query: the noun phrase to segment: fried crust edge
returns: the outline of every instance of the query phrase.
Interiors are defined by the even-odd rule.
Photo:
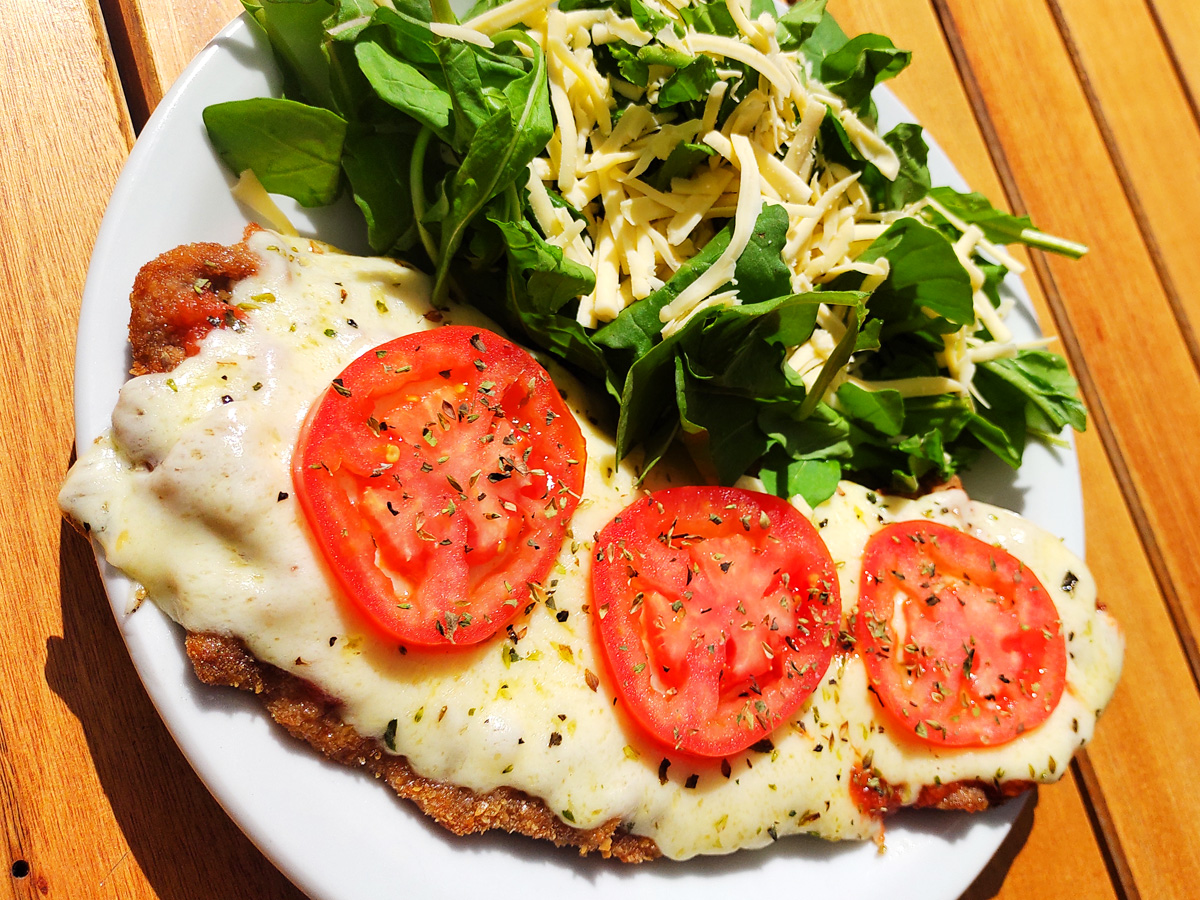
[[[364,770],[388,784],[400,797],[413,801],[421,811],[458,836],[498,829],[552,842],[558,846],[576,846],[582,856],[595,852],[628,863],[644,862],[662,855],[652,839],[620,831],[620,819],[614,818],[593,829],[572,828],[557,817],[540,800],[506,786],[480,794],[469,789],[417,775],[404,757],[386,752],[377,739],[362,736],[340,718],[338,703],[304,680],[256,659],[237,639],[216,634],[187,633],[184,646],[199,680],[209,685],[228,686],[255,694],[274,720],[295,737],[305,741],[333,761]]]

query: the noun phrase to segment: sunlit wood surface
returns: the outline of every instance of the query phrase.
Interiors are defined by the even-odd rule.
[[[1032,254],[1026,281],[1045,329],[1058,335],[1081,383],[1092,419],[1080,440],[1090,566],[1127,635],[1126,674],[1095,740],[1058,785],[1042,789],[966,898],[1191,898],[1200,896],[1200,796],[1192,783],[1200,737],[1200,483],[1194,461],[1200,450],[1200,263],[1195,226],[1200,210],[1200,4],[1193,0],[830,0],[847,31],[879,30],[917,54],[894,88],[976,188],[1052,232],[1083,240],[1093,251],[1079,263]],[[145,696],[110,615],[88,546],[61,525],[53,497],[73,455],[72,374],[76,319],[90,250],[106,201],[136,134],[192,55],[242,8],[235,0],[8,0],[0,9],[0,279],[10,310],[0,334],[6,401],[0,405],[0,494],[9,526],[1,531],[0,819],[7,895],[23,898],[290,898],[301,895],[241,834],[190,770]]]

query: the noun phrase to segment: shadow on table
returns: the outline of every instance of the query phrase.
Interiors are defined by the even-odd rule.
[[[63,635],[48,638],[45,674],[48,685],[67,705],[82,724],[92,762],[113,813],[137,864],[161,900],[252,898],[267,900],[303,900],[303,894],[269,863],[224,813],[183,757],[153,707],[135,671],[112,616],[90,546],[64,522],[60,539],[60,583]],[[120,868],[134,863],[122,859],[110,874],[120,882]]]
[[[991,860],[959,900],[990,900],[998,895],[1005,879],[1015,859],[1026,844],[1034,823],[1034,812],[1038,802],[1038,796],[1036,792],[1025,802],[1021,812],[1013,824],[1009,833]],[[1009,802],[1021,802],[1019,799]]]

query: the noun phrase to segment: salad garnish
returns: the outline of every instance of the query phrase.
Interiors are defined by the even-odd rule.
[[[459,21],[445,0],[242,0],[271,43],[284,78],[284,96],[216,104],[203,113],[212,145],[236,174],[251,169],[265,188],[309,206],[327,204],[347,189],[364,215],[372,249],[413,262],[433,274],[435,303],[452,297],[480,308],[512,333],[604,386],[618,404],[617,451],[621,458],[642,447],[645,472],[680,438],[707,477],[726,484],[756,473],[771,492],[818,503],[832,494],[841,476],[906,492],[951,476],[988,451],[1016,469],[1030,435],[1053,441],[1066,425],[1082,431],[1087,418],[1065,360],[1038,342],[1017,342],[1003,320],[1013,301],[1000,288],[1006,274],[1022,268],[1003,247],[1013,242],[1077,258],[1086,247],[1038,231],[1029,220],[995,209],[983,196],[931,185],[922,129],[906,122],[881,135],[872,90],[907,67],[911,55],[879,34],[847,37],[819,0],[801,0],[780,16],[770,0],[482,0]]]

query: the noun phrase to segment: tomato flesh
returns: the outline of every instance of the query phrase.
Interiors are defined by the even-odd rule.
[[[683,487],[658,492],[629,505],[600,532],[592,560],[593,614],[602,647],[617,688],[632,716],[649,734],[671,748],[700,756],[724,756],[756,743],[788,719],[813,691],[831,661],[841,609],[834,563],[814,527],[787,502],[772,496],[731,488]]]
[[[1065,685],[1066,651],[1056,607],[1035,574],[1009,553],[945,525],[923,521],[893,523],[875,534],[865,548],[854,634],[871,681],[882,704],[902,727],[924,742],[952,746],[984,746],[1004,743],[1044,722],[1058,703]]]
[[[490,637],[528,604],[531,583],[542,582],[553,564],[582,489],[586,453],[580,429],[544,369],[523,350],[492,332],[461,326],[448,326],[395,339],[360,356],[338,377],[313,408],[301,433],[293,463],[293,481],[316,540],[351,602],[383,632],[407,644],[429,647],[472,644]]]

